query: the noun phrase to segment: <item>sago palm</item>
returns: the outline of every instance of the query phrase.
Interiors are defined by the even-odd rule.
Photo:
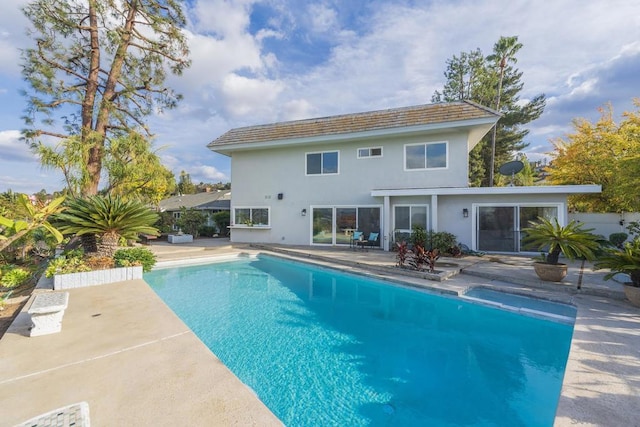
[[[98,236],[97,255],[111,257],[117,249],[120,236],[129,239],[136,239],[139,233],[156,235],[159,231],[152,225],[158,220],[158,215],[144,204],[134,200],[126,201],[117,196],[92,196],[82,199],[75,199],[69,203],[68,209],[56,218],[60,223],[59,229],[66,234],[75,234],[79,236],[92,234]]]
[[[583,257],[592,261],[595,257],[595,252],[599,247],[599,237],[590,233],[592,229],[582,229],[582,225],[575,221],[572,221],[565,226],[560,226],[557,219],[550,220],[545,218],[538,218],[537,222],[531,222],[531,226],[522,230],[526,235],[523,239],[523,243],[532,245],[536,247],[540,250],[548,249],[548,254],[545,261],[550,264],[558,264],[559,254],[564,254],[567,258],[572,259]]]

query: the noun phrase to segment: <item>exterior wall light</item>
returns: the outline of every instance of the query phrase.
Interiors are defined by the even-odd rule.
[[[463,212],[463,217],[466,218],[469,216],[469,212],[467,208],[463,208],[462,214]]]
[[[307,212],[306,208],[303,208],[301,211],[301,216],[304,216],[302,217],[306,216]]]

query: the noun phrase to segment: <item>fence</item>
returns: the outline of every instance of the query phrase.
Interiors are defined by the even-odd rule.
[[[634,213],[570,213],[568,216],[569,220],[575,220],[584,224],[584,228],[590,228],[594,229],[592,233],[603,236],[608,239],[611,234],[623,232],[628,233],[626,227],[633,221],[640,222],[640,212]]]

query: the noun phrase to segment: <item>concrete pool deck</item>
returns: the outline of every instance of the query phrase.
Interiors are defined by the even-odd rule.
[[[62,333],[30,338],[26,336],[25,316],[21,314],[0,341],[0,400],[2,407],[0,426],[11,426],[56,408],[83,401],[89,402],[91,424],[100,426],[123,425],[188,425],[192,426],[241,425],[281,425],[250,390],[237,379],[164,304],[141,279],[127,282],[70,290],[69,306],[64,316]],[[567,281],[561,284],[551,284],[538,281],[527,258],[489,255],[452,260],[460,274],[440,283],[412,277],[397,277],[411,284],[461,293],[472,286],[486,286],[573,303],[579,308],[555,426],[640,426],[640,310],[622,299],[620,284],[602,281],[603,272],[592,272],[588,266],[580,272],[581,263],[572,263]],[[150,248],[156,253],[160,263],[179,263],[183,260],[269,250],[357,272],[394,277],[395,254],[374,250],[366,252],[332,248],[288,247],[251,248],[246,246],[233,246],[221,239],[199,239],[189,244],[172,245],[155,241]]]

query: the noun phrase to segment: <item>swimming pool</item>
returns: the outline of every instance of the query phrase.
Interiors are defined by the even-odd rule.
[[[288,426],[365,425],[403,425],[552,426],[573,331],[572,325],[526,316],[457,298],[428,293],[358,276],[263,255],[256,258],[206,265],[155,270],[145,275],[145,279],[155,291],[222,361],[233,372]]]

